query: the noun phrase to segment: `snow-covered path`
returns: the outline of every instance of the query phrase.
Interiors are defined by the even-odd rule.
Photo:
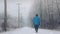
[[[39,29],[38,33],[36,33],[34,29],[29,27],[24,27],[24,28],[13,30],[15,31],[12,31],[1,33],[0,34],[60,34],[60,31],[49,30],[45,29]]]

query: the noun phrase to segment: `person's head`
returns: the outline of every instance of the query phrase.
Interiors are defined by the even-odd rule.
[[[38,16],[38,14],[35,15]]]

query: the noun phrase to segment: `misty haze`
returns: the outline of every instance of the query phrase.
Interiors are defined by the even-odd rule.
[[[16,29],[26,27],[34,28],[32,20],[35,15],[38,14],[38,15],[41,19],[41,24],[40,22],[41,26],[40,24],[39,29],[42,28],[40,29],[44,29],[53,30],[51,29],[55,30],[59,30],[60,32],[60,0],[6,0],[6,4],[4,3],[5,1],[4,0],[0,0],[0,32],[1,32],[5,31],[2,29],[6,28],[7,31],[15,30]],[[6,26],[4,28],[3,24],[3,22]]]

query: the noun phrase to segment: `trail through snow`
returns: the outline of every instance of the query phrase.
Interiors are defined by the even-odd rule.
[[[17,29],[13,31],[11,31],[0,33],[0,34],[60,34],[60,31],[57,31],[45,29],[40,29],[39,28],[38,33],[35,32],[34,28],[26,27],[18,29]]]

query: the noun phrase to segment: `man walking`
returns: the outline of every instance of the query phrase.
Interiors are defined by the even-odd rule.
[[[36,34],[38,31],[38,30],[40,23],[40,17],[39,19],[38,14],[36,14],[36,15],[33,19],[33,23],[35,28]]]

